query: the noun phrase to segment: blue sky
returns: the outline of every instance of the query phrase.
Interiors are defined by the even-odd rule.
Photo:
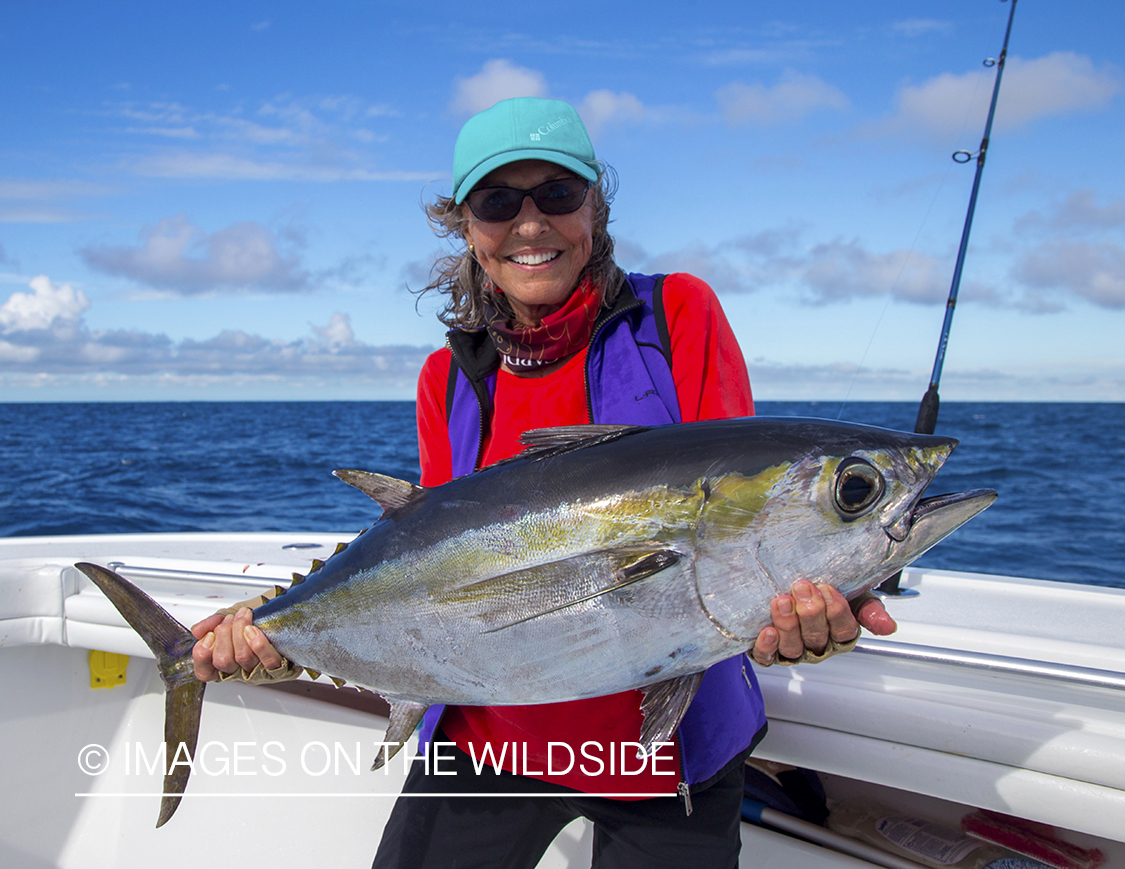
[[[896,2],[813,0],[797,3],[133,3],[10,3],[0,18],[0,401],[410,398],[421,359],[445,340],[432,300],[413,296],[443,245],[427,227],[421,203],[449,190],[452,143],[465,117],[503,97],[530,94],[566,99],[580,108],[600,155],[621,178],[612,223],[621,265],[632,271],[692,271],[715,285],[748,359],[756,396],[765,399],[920,399],[928,381],[974,173],[949,155],[979,147],[994,75],[981,61],[999,54],[1010,5],[992,0]],[[1120,4],[1103,0],[1074,4],[1020,0],[942,384],[942,400],[1125,400],[1125,211]]]

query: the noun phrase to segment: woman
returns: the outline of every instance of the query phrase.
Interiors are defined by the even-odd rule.
[[[431,289],[448,295],[443,321],[452,328],[447,347],[429,356],[419,379],[417,410],[423,486],[437,485],[520,452],[519,435],[527,429],[592,422],[658,424],[751,415],[753,406],[746,365],[712,289],[692,276],[625,276],[615,264],[608,226],[608,180],[575,109],[559,101],[522,98],[501,102],[467,121],[455,145],[453,194],[428,208],[435,231],[464,243],[464,249],[442,261]],[[454,775],[427,775],[423,764],[414,764],[403,793],[432,794],[430,799],[399,799],[385,831],[374,866],[534,866],[559,829],[581,815],[595,822],[594,863],[600,866],[735,866],[738,856],[742,762],[766,730],[754,674],[741,656],[709,669],[675,739],[665,770],[655,762],[638,772],[596,763],[573,765],[563,775],[551,771],[552,751],[564,746],[573,758],[592,746],[621,745],[637,739],[641,722],[640,692],[530,707],[431,707],[423,724],[422,740],[446,745]],[[772,603],[773,625],[762,630],[751,653],[759,665],[820,659],[855,643],[861,624],[882,635],[895,625],[877,601],[864,601],[856,615],[834,588],[802,581]],[[196,674],[205,680],[251,671],[289,669],[242,608],[236,615],[217,614],[196,625]],[[471,761],[519,743],[523,758],[504,757],[504,772],[479,774]],[[682,799],[644,799],[676,790]],[[638,799],[587,796],[626,793]]]

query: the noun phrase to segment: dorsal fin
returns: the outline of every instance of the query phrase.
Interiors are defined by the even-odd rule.
[[[523,451],[514,456],[489,466],[493,467],[530,460],[536,460],[564,454],[596,445],[613,441],[626,436],[648,430],[648,426],[607,424],[563,426],[528,430],[521,434],[520,441],[525,447]]]
[[[521,444],[530,449],[536,449],[548,447],[568,447],[576,449],[599,443],[615,440],[628,434],[646,430],[647,426],[610,424],[591,424],[553,427],[534,429],[523,432],[520,437]]]
[[[386,511],[401,508],[425,492],[425,489],[407,481],[376,473],[358,470],[341,469],[333,472],[335,476],[366,494],[378,503]]]

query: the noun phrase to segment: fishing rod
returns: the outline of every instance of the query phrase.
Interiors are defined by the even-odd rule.
[[[940,403],[939,386],[974,215],[991,133],[1016,7],[1017,0],[1010,0],[1011,6],[1001,53],[998,59],[988,58],[983,62],[986,68],[996,67],[996,75],[988,114],[981,144],[976,154],[963,150],[956,151],[951,157],[956,163],[967,163],[976,156],[976,170],[956,261],[934,364],[928,388],[920,403],[914,431],[921,434],[934,434]],[[887,595],[900,596],[906,593],[899,588],[901,571],[883,582],[876,590]]]
[[[944,320],[929,386],[920,404],[914,433],[934,434],[940,401],[938,391],[947,346],[979,190],[991,134],[1016,6],[1017,0],[1010,0],[1011,6],[1005,37],[999,59],[988,58],[983,62],[986,67],[996,66],[996,76],[983,137],[978,152],[974,154],[963,150],[953,153],[953,161],[966,164],[975,156],[977,165],[945,313]]]

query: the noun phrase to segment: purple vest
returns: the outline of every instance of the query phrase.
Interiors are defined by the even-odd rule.
[[[663,276],[629,275],[613,308],[599,316],[586,356],[587,403],[591,422],[606,424],[664,425],[681,421],[679,404],[671,369],[671,352],[661,294]],[[748,656],[742,655],[713,665],[705,674],[698,691],[679,728],[682,770],[687,784],[705,786],[742,761],[765,734],[766,722],[761,695]],[[492,408],[498,358],[484,332],[449,332],[453,359],[446,402],[453,477],[463,476],[476,470]],[[420,745],[426,746],[445,706],[432,706],[423,716]]]

